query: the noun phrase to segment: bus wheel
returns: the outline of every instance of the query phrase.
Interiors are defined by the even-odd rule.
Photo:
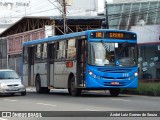
[[[81,89],[77,88],[76,89],[75,83],[75,79],[76,78],[72,77],[70,83],[70,88],[69,93],[73,96],[79,96],[81,93]]]
[[[50,91],[51,90],[47,88],[49,87],[41,87],[40,77],[39,74],[36,78],[35,87],[36,85],[36,92],[40,94],[43,93],[44,93],[48,94]]]
[[[42,89],[40,80],[40,76],[38,75],[36,78],[35,87],[36,85],[36,92],[38,93],[42,93],[43,90]]]
[[[69,95],[73,95],[71,93],[71,90],[69,86],[68,89]]]
[[[120,89],[118,88],[114,88],[116,89],[110,89],[110,95],[114,97],[118,96],[120,92]]]
[[[43,93],[48,94],[49,94],[50,90],[50,89],[47,88],[49,87],[43,87],[42,90],[43,88]]]

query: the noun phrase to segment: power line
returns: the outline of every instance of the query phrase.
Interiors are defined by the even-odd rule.
[[[53,1],[47,0],[58,9],[63,13],[63,11],[52,2]]]
[[[147,8],[141,9],[141,12],[142,12],[142,10],[147,11],[148,10],[148,7]],[[34,10],[37,13],[37,9],[39,10],[40,8],[38,8]],[[32,10],[32,13],[30,13],[30,14],[34,14],[33,10]],[[48,10],[49,12],[51,9]],[[50,0],[47,0],[51,2]],[[59,8],[56,6],[56,8]],[[150,7],[150,10],[151,10],[151,7]],[[158,7],[155,7],[154,9]],[[136,10],[133,11],[136,12]],[[83,13],[83,12],[80,12],[80,13]],[[116,14],[113,14],[113,15],[116,15]],[[40,2],[39,4],[41,4]],[[37,7],[38,5],[36,5]],[[132,9],[134,9],[133,7]],[[77,14],[77,12],[75,14]],[[21,16],[20,14],[19,16]],[[76,9],[73,9],[76,10]],[[124,12],[127,13],[127,12]],[[53,5],[55,5],[53,4]],[[53,3],[53,2],[52,2]],[[41,6],[40,6],[41,7]],[[153,8],[152,8],[153,9]],[[47,10],[46,11],[47,11]],[[115,11],[114,11],[115,12]],[[38,12],[39,13],[39,12]],[[22,15],[23,15],[23,14]],[[28,14],[29,15],[29,14]]]
[[[31,9],[32,9],[31,13],[26,14],[28,15],[36,13],[40,13],[39,10],[45,11],[49,10],[47,11],[54,10],[52,9],[42,10],[42,9],[51,7],[47,5],[47,2],[46,2],[42,4],[41,0],[40,2],[36,3],[38,4],[35,3],[31,5],[31,6],[27,8],[27,11]],[[24,15],[24,13],[17,14],[15,13],[10,15],[15,16],[20,16],[20,17]],[[18,11],[24,11],[24,9],[17,9],[19,10],[15,10]],[[46,4],[46,5],[45,6],[45,4]],[[49,5],[50,5],[50,4],[49,3]],[[34,6],[34,7],[33,8],[33,6]]]

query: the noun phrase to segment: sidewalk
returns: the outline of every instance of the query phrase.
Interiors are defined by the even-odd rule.
[[[31,86],[27,87],[26,86],[26,91],[29,92],[36,92],[36,88],[34,87],[29,87]]]

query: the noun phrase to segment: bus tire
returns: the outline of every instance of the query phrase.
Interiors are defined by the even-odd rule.
[[[43,90],[41,86],[40,76],[38,74],[36,77],[35,84],[36,88],[36,92],[40,94],[44,91]]]
[[[110,95],[114,97],[118,96],[120,92],[120,88],[116,88],[114,89],[110,89],[109,92],[110,90]]]
[[[47,88],[49,87],[43,87],[42,89],[43,93],[48,94],[50,91],[51,90]]]
[[[51,90],[47,88],[49,87],[41,87],[41,84],[40,77],[41,76],[37,75],[36,80],[35,87],[36,85],[36,92],[40,94],[43,93],[44,93],[48,94],[50,91]]]
[[[71,93],[71,90],[69,86],[68,89],[69,95],[73,95]]]
[[[81,89],[77,88],[75,85],[75,77],[72,77],[70,82],[70,86],[69,90],[68,90],[71,95],[73,96],[77,96],[81,95]]]

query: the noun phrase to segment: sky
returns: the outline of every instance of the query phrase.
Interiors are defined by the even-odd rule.
[[[9,0],[0,0],[0,23],[13,23],[11,22],[20,18],[27,15],[28,16],[36,15],[37,16],[45,15],[46,16],[57,15],[61,14],[60,10],[56,9],[55,10],[55,6],[61,7],[57,5],[58,3],[53,2],[56,0],[12,0],[12,2]],[[89,8],[85,8],[86,5],[90,5],[90,4],[89,0],[86,1],[86,2],[86,4],[82,4],[79,8],[78,6],[79,6],[76,2],[77,5],[76,8],[67,7],[68,11],[70,11],[66,13],[68,14],[77,15],[77,12],[80,16],[80,12],[82,14],[84,14],[83,11],[86,12],[86,10],[90,11],[90,12],[96,8],[93,7],[95,7],[94,5],[90,6],[87,7]],[[98,13],[100,13],[104,12],[104,4],[105,0],[97,0],[96,3],[97,4],[98,2]],[[29,6],[25,6],[23,5],[24,3],[27,4],[25,3],[29,4]],[[107,2],[111,2],[114,0],[107,0]],[[6,7],[3,5],[7,3],[7,7]],[[74,2],[77,0],[73,0]],[[90,0],[91,1],[93,0]],[[12,20],[11,19],[12,17]]]
[[[98,1],[98,13],[100,13],[104,12],[104,4],[105,0],[99,0]],[[113,0],[106,0],[108,3],[111,2],[113,2]]]

